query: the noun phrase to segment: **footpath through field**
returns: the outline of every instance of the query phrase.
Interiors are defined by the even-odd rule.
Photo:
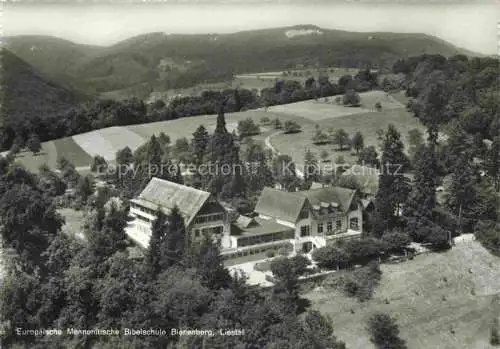
[[[264,141],[265,142],[265,146],[271,150],[275,155],[280,155],[281,153],[273,146],[271,142],[271,138],[274,136],[282,133],[282,131],[278,131],[266,137]],[[299,178],[303,178],[305,174],[296,167],[295,170],[296,174]]]

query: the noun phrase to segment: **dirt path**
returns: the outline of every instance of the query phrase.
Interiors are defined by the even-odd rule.
[[[275,155],[281,155],[281,154],[278,149],[277,149],[273,146],[271,142],[271,138],[277,135],[282,133],[282,131],[277,131],[266,137],[264,141],[266,147],[270,149]],[[302,178],[304,177],[304,173],[297,168],[295,170],[297,177]]]

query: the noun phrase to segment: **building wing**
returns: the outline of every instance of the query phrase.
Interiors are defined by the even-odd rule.
[[[153,177],[146,187],[134,201],[144,206],[156,210],[159,206],[167,215],[176,205],[185,219],[185,224],[189,225],[193,219],[212,195],[207,192],[183,185]]]
[[[326,187],[304,191],[296,192],[292,194],[306,197],[312,206],[323,207],[330,207],[328,206],[338,207],[344,212],[348,212],[351,205],[355,197],[356,192],[355,190],[338,187]]]
[[[283,191],[266,187],[263,190],[256,205],[255,210],[259,214],[288,222],[295,223],[298,219],[300,212],[304,205],[306,200],[306,196],[295,195],[295,193]]]

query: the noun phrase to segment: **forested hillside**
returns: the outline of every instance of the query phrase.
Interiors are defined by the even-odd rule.
[[[72,107],[85,100],[86,96],[51,81],[28,64],[4,48],[1,53],[2,71],[1,80],[2,92],[1,97],[2,115],[0,127],[0,144],[11,144],[16,136],[26,139],[30,133],[45,134],[50,137],[51,133],[43,127],[48,124],[57,125],[59,117]]]
[[[52,77],[63,80],[88,94],[94,94],[140,86],[147,83],[148,87],[160,90],[188,87],[204,82],[230,80],[233,74],[291,69],[299,65],[311,67],[322,66],[333,66],[363,68],[367,66],[389,69],[398,58],[408,57],[425,53],[449,56],[461,53],[471,54],[441,40],[424,34],[358,33],[323,29],[308,25],[224,34],[189,35],[156,33],[140,35],[108,47],[86,46],[48,37],[30,36],[11,37],[6,39],[7,47],[38,69]],[[309,35],[291,35],[302,30],[309,30]]]

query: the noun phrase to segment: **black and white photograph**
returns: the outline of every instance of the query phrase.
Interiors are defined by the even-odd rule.
[[[3,0],[0,15],[0,349],[500,349],[500,2],[491,0]]]

